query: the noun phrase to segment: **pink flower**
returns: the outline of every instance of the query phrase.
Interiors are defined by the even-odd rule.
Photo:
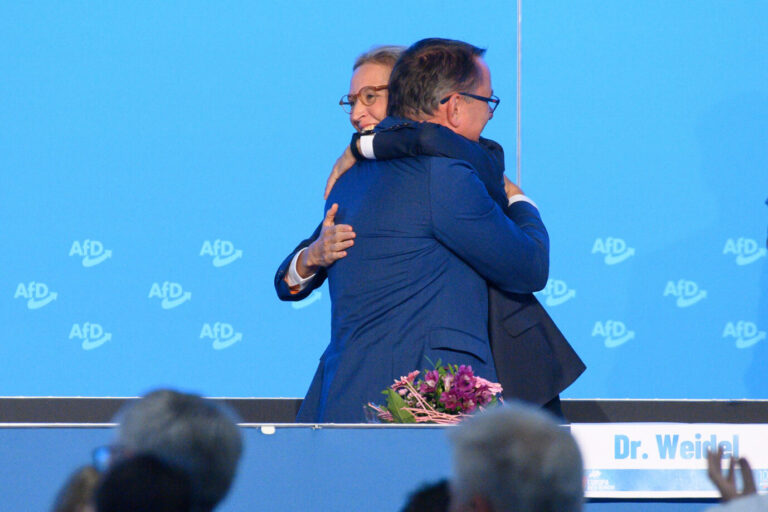
[[[431,393],[435,392],[440,379],[438,370],[433,370],[426,373],[424,381],[421,384],[419,388],[419,393]]]
[[[475,377],[475,388],[487,387],[490,392],[495,395],[503,392],[502,386],[498,383],[493,383],[487,380],[480,377]]]
[[[475,401],[471,399],[467,399],[462,402],[462,404],[463,412],[468,413],[470,413],[474,411],[476,407],[476,405]]]
[[[401,386],[405,385],[407,383],[413,383],[415,378],[420,374],[420,371],[416,370],[411,372],[406,376],[399,379],[395,381],[392,387],[394,389]]]
[[[443,385],[444,389],[446,392],[451,390],[452,385],[453,381],[453,375],[447,374],[443,377]]]

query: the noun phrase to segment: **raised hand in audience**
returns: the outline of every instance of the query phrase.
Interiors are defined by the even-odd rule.
[[[730,457],[729,469],[726,475],[723,475],[721,461],[723,457],[723,447],[718,447],[717,453],[709,450],[707,454],[708,464],[708,475],[710,479],[720,492],[722,497],[723,502],[749,495],[756,494],[756,487],[751,468],[748,461],[744,458],[738,458]],[[737,465],[741,468],[743,484],[743,488],[740,493],[735,482],[735,468]]]

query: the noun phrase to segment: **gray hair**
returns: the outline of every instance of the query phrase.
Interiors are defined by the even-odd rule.
[[[152,392],[136,402],[129,403],[118,414],[116,419],[118,423],[117,442],[128,452],[135,454],[151,454],[171,465],[187,472],[195,490],[196,510],[211,510],[221,501],[228,491],[233,480],[242,451],[242,441],[235,414],[225,406],[199,396],[166,389],[160,389]]]
[[[392,71],[390,77],[389,90],[388,115],[416,120],[424,120],[438,109],[440,100],[452,92],[473,92],[481,80],[481,72],[475,59],[484,56],[485,50],[461,41],[436,38],[428,38],[417,42],[403,52]]]
[[[583,467],[581,456],[575,441],[568,431],[558,426],[549,414],[520,403],[495,408],[465,421],[449,434],[454,450],[454,477],[451,484],[453,504],[461,509],[475,497],[481,497],[487,500],[496,512],[512,511],[519,512],[577,512],[582,509],[583,495],[582,473]]]
[[[370,50],[358,56],[353,66],[353,71],[365,64],[372,63],[393,67],[406,47],[397,45],[382,45],[372,47]]]

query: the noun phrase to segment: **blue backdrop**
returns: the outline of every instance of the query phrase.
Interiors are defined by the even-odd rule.
[[[503,102],[484,134],[505,144],[511,176],[515,157],[516,12],[514,3],[389,2],[386,7],[342,0],[330,5],[300,0],[290,5],[246,2],[2,3],[0,18],[0,312],[5,337],[0,346],[0,395],[134,396],[158,385],[173,385],[215,396],[303,396],[329,336],[329,303],[325,287],[303,305],[278,302],[271,281],[278,262],[322,219],[322,190],[331,165],[349,139],[351,127],[336,101],[347,91],[353,58],[373,44],[409,44],[428,35],[459,38],[487,48],[494,88]],[[522,131],[523,188],[539,205],[552,239],[551,280],[539,296],[590,368],[564,396],[583,398],[768,398],[765,364],[768,351],[768,259],[766,255],[768,176],[768,4],[749,1],[575,1],[523,3]]]

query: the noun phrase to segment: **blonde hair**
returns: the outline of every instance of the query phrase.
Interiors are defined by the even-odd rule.
[[[397,45],[381,45],[372,47],[370,50],[358,56],[353,66],[353,71],[367,63],[373,63],[385,65],[393,67],[406,47]]]

